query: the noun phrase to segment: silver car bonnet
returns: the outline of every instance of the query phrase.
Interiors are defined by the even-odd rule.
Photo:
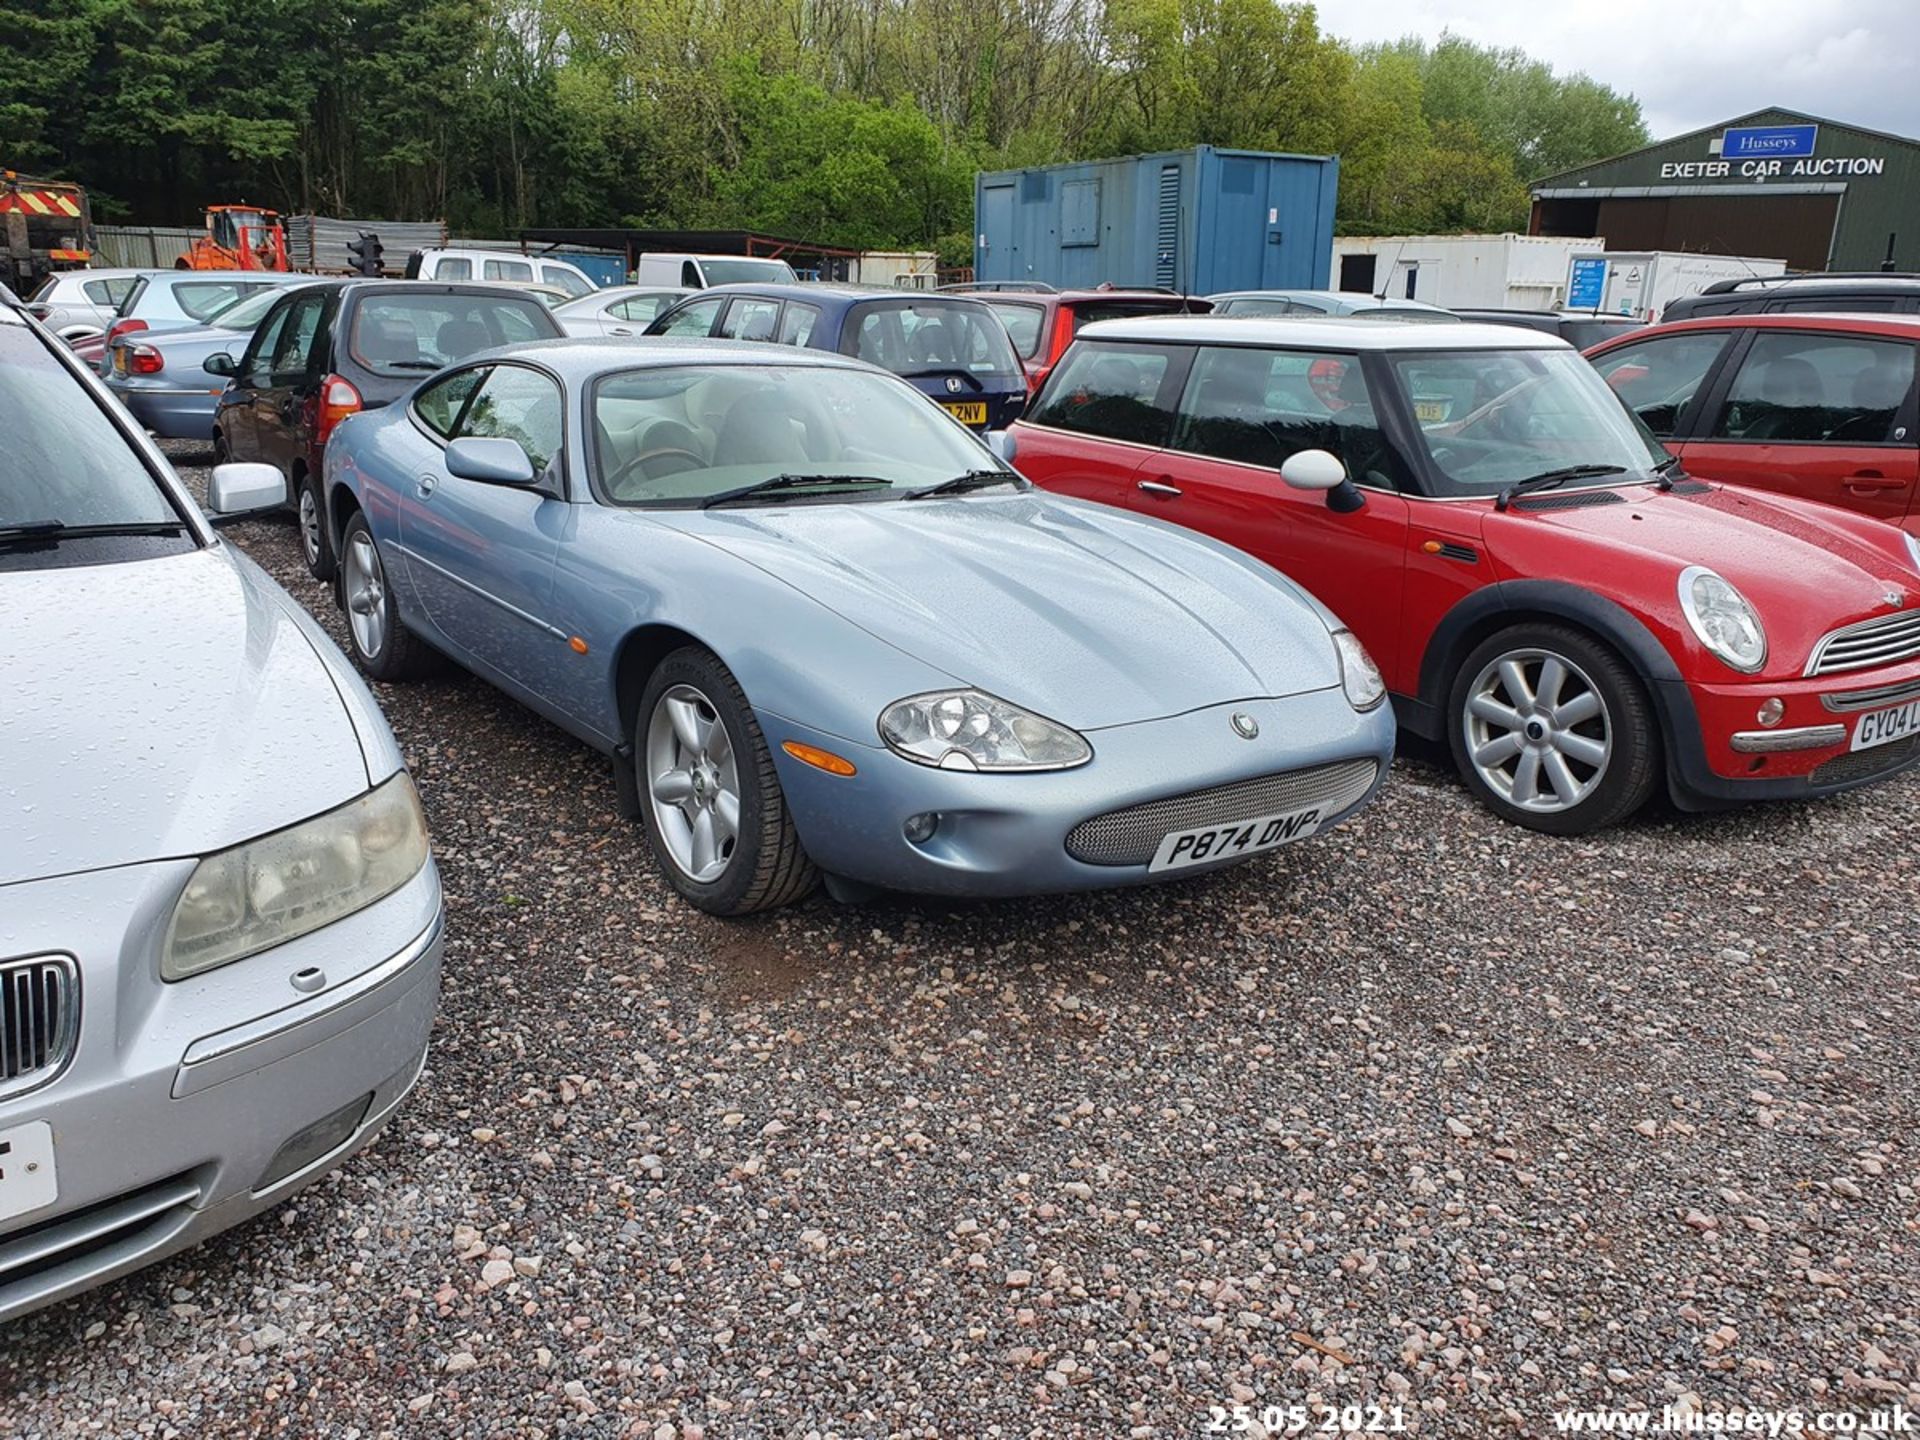
[[[1110,509],[1029,493],[1017,496],[719,509],[673,516],[685,529],[796,588],[859,627],[933,667],[1077,729],[1092,730],[1155,719],[1235,699],[1286,696],[1339,685],[1338,663],[1320,614],[1286,579],[1256,560],[1189,532]]]
[[[343,803],[369,786],[368,761],[329,667],[254,566],[238,564],[224,543],[185,554],[126,563],[0,573],[0,672],[9,682],[0,699],[0,884],[171,857],[203,854],[281,828]]]

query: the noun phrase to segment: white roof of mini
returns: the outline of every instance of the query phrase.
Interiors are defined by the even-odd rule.
[[[1076,331],[1076,339],[1176,343],[1230,344],[1358,351],[1448,351],[1459,350],[1572,349],[1566,341],[1544,332],[1503,325],[1465,323],[1444,326],[1347,317],[1221,317],[1171,315],[1098,321]]]

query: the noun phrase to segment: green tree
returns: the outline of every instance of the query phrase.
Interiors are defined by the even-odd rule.
[[[0,166],[23,171],[62,169],[71,156],[61,133],[61,118],[70,113],[74,96],[82,93],[100,22],[91,3],[49,6],[36,0],[0,0],[0,88]]]

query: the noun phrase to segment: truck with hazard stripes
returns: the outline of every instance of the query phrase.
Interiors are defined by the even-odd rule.
[[[50,271],[88,265],[94,246],[86,189],[72,182],[35,178],[0,169],[0,280],[20,295],[30,295]]]

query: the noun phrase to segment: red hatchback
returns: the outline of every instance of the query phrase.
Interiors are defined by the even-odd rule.
[[[1212,309],[1209,300],[1156,291],[1133,291],[1106,286],[1088,290],[1050,291],[981,291],[975,296],[990,306],[1002,320],[1026,371],[1030,389],[1036,392],[1084,325],[1101,321],[1162,314],[1202,314]]]
[[[1920,416],[1916,416],[1916,345],[1920,343],[1920,316],[1785,313],[1722,316],[1645,328],[1587,350],[1588,358],[1624,400],[1695,476],[1843,506],[1920,532]]]
[[[1920,760],[1920,542],[1887,524],[1818,504],[1689,479],[1572,348],[1554,337],[1492,326],[1402,326],[1335,320],[1193,319],[1107,323],[1084,331],[1011,439],[1016,465],[1041,486],[1185,524],[1262,558],[1315,593],[1361,638],[1386,676],[1402,725],[1448,745],[1467,783],[1497,814],[1543,832],[1581,834],[1630,815],[1662,782],[1682,808],[1830,793],[1886,777]]]

